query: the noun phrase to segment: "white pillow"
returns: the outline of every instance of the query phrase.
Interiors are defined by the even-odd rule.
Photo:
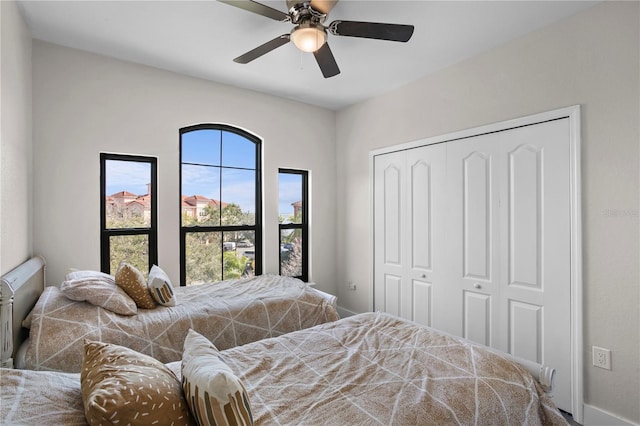
[[[60,288],[63,294],[68,298],[75,301],[84,301],[122,315],[135,315],[137,312],[137,306],[134,300],[129,297],[125,291],[116,285],[114,277],[104,273],[96,271],[73,271],[66,275],[65,279]]]
[[[156,265],[153,265],[149,274],[148,281],[148,289],[153,299],[159,304],[165,306],[175,306],[177,302],[176,296],[173,290],[173,287],[168,276],[161,268]]]
[[[253,421],[249,399],[246,391],[239,379],[222,359],[216,347],[208,340],[198,333],[190,329],[185,339],[182,363],[181,367],[183,391],[192,415],[201,426],[210,425],[253,425]]]

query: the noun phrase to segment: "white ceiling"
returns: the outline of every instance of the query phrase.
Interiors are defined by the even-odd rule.
[[[312,54],[300,52],[290,43],[246,65],[233,62],[234,58],[275,37],[289,32],[293,25],[276,21],[212,0],[202,1],[19,1],[21,11],[34,38],[196,77],[254,90],[332,109],[339,109],[393,89],[583,10],[598,2],[574,1],[375,1],[341,0],[330,13],[327,23],[337,19],[408,24],[415,25],[414,35],[408,43],[400,43],[329,35],[329,44],[341,70],[341,74],[324,80]],[[286,13],[285,0],[261,2]]]

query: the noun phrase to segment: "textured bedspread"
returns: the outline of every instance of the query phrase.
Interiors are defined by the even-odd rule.
[[[334,306],[325,298],[300,280],[274,275],[264,275],[259,277],[186,287],[175,288],[178,304],[174,307],[159,306],[153,310],[139,309],[136,316],[123,316],[87,303],[70,301],[57,287],[47,287],[32,311],[30,333],[23,363],[18,359],[18,367],[35,370],[56,370],[79,373],[82,360],[82,346],[85,338],[123,345],[167,363],[181,359],[183,343],[189,328],[193,328],[213,342],[220,350],[306,328],[339,318]]]
[[[470,342],[444,335],[432,329],[423,328],[382,313],[369,313],[347,318],[337,322],[236,348],[224,352],[224,360],[239,374],[249,392],[257,424],[308,425],[377,425],[544,425],[567,424],[553,403],[526,370],[498,355]]]
[[[234,348],[221,352],[224,359],[245,384],[257,425],[564,425],[565,421],[551,401],[525,369],[477,345],[408,323],[384,314],[362,314],[335,322]],[[30,424],[47,406],[52,408],[47,420],[55,424],[78,424],[84,421],[79,392],[79,375],[63,375],[65,381],[69,378],[71,384],[60,387],[65,391],[56,391],[51,381],[37,380],[43,372],[3,370],[0,424]],[[168,365],[179,376],[181,363],[175,362]]]

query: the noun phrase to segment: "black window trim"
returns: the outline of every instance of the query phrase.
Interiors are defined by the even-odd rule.
[[[263,262],[262,249],[263,245],[262,210],[262,139],[240,128],[225,124],[213,123],[204,123],[185,127],[179,130],[179,180],[178,195],[180,234],[180,286],[186,286],[186,239],[187,233],[206,232],[227,232],[249,230],[254,230],[254,239],[255,261],[254,272],[256,276],[261,275],[263,270]],[[183,134],[199,130],[216,130],[234,133],[254,143],[256,156],[255,173],[256,178],[255,185],[255,225],[231,225],[209,226],[190,226],[186,227],[182,225],[182,138]],[[237,167],[224,167],[226,168],[245,169]],[[190,162],[183,164],[198,165]]]
[[[294,277],[300,279],[303,281],[308,282],[309,278],[309,253],[308,249],[309,241],[309,205],[308,170],[285,168],[278,168],[278,174],[294,174],[301,175],[302,179],[302,223],[297,223],[279,224],[278,233],[278,249],[279,251],[282,244],[281,238],[282,230],[293,229],[301,229],[302,237],[302,275]],[[279,259],[279,274],[282,274],[282,263]]]
[[[148,254],[148,263],[149,269],[154,265],[158,265],[158,250],[157,237],[158,233],[157,222],[157,157],[139,155],[110,153],[100,152],[100,263],[102,272],[112,274],[116,271],[110,271],[110,237],[114,236],[133,235],[147,235],[149,247]],[[110,160],[117,161],[125,161],[149,163],[151,168],[150,172],[151,176],[150,183],[151,199],[150,226],[143,228],[126,228],[110,229],[106,228],[106,180],[106,162]]]

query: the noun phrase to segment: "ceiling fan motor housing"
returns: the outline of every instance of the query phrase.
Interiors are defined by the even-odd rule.
[[[309,21],[318,24],[322,24],[327,19],[327,15],[313,9],[309,1],[288,0],[287,5],[289,12],[289,16],[292,23],[297,25],[298,24],[304,23]]]

